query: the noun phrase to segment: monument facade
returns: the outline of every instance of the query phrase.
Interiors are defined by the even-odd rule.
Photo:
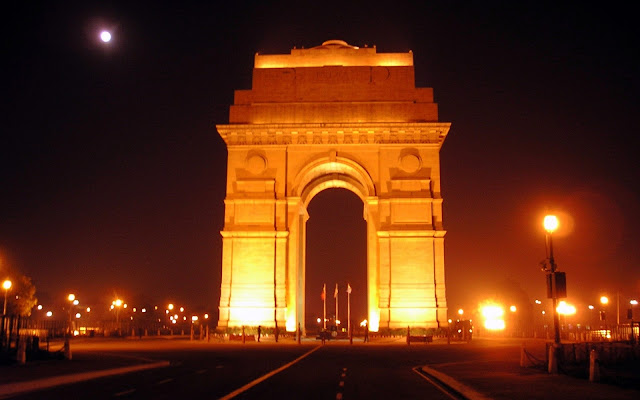
[[[362,200],[367,229],[367,300],[370,331],[377,331],[381,328],[437,327],[448,319],[445,289],[444,240],[439,152],[450,127],[450,123],[438,122],[438,111],[431,88],[415,88],[413,53],[378,53],[376,47],[359,48],[338,40],[330,40],[315,48],[291,50],[290,54],[276,55],[255,54],[252,89],[235,91],[234,103],[230,108],[229,124],[216,126],[227,147],[228,157],[222,260],[222,278],[218,328],[243,326],[284,327],[294,332],[299,323],[304,326],[305,256],[307,206],[317,193],[330,188],[347,188]]]

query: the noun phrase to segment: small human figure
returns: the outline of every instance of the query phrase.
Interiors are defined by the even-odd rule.
[[[260,342],[261,334],[261,326],[258,326],[258,328],[257,341]]]
[[[368,325],[365,325],[364,341],[365,343],[368,342],[368,336],[369,334]]]

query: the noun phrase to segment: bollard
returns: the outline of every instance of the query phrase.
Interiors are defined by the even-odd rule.
[[[301,325],[302,324],[298,323],[298,327],[297,336],[298,334],[297,340],[298,344],[301,344],[301,337],[302,333],[301,329]]]
[[[72,358],[72,353],[70,347],[69,339],[68,334],[65,338],[64,347],[64,358],[68,360],[71,360]]]
[[[600,370],[599,366],[600,362],[598,353],[594,348],[590,353],[589,379],[590,382],[600,382]]]
[[[24,365],[26,362],[26,339],[24,336],[19,342],[16,356],[16,360],[19,365]]]
[[[554,344],[549,347],[549,356],[548,373],[551,374],[557,374],[558,372],[558,353],[560,348],[556,346],[555,342]]]
[[[190,331],[190,341],[193,341],[194,339],[194,327],[192,323]]]
[[[526,353],[525,343],[523,341],[521,348],[520,366],[523,367],[530,367],[533,365]]]

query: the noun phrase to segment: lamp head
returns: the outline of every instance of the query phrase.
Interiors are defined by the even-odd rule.
[[[558,228],[559,224],[557,217],[554,215],[548,215],[544,217],[543,224],[545,230],[550,234],[552,233]]]

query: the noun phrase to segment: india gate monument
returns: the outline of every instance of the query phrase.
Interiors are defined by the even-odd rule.
[[[251,90],[236,90],[227,125],[216,125],[228,151],[224,226],[222,232],[222,276],[218,329],[247,326],[277,327],[292,331],[305,322],[305,258],[307,207],[314,196],[325,189],[342,188],[352,191],[362,200],[367,234],[367,296],[369,329],[375,333],[378,329],[415,327],[436,328],[447,321],[444,257],[444,238],[439,153],[451,124],[440,122],[432,88],[415,88],[413,53],[378,53],[376,47],[358,48],[340,40],[330,40],[317,47],[291,50],[290,54],[266,55],[256,53]]]

